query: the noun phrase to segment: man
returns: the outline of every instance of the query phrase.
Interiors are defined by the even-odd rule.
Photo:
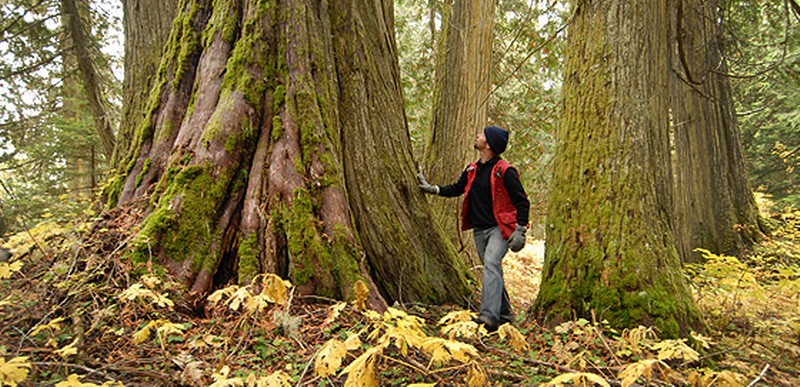
[[[530,205],[516,169],[500,157],[507,147],[509,132],[499,127],[488,126],[476,136],[474,147],[480,153],[480,160],[469,165],[456,183],[444,186],[430,185],[421,173],[417,176],[420,189],[426,193],[446,197],[454,197],[465,194],[462,210],[462,230],[473,229],[477,252],[484,266],[481,300],[480,315],[476,322],[484,325],[489,332],[496,331],[499,325],[511,321],[511,308],[502,273],[502,260],[509,248],[516,253],[524,247]]]

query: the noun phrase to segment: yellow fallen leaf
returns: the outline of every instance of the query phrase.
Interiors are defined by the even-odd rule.
[[[519,353],[523,353],[531,348],[530,347],[525,338],[517,329],[510,324],[504,324],[499,327],[498,333],[501,339],[508,339],[509,343],[515,351]]]
[[[124,387],[124,384],[120,382],[106,382],[101,385],[89,382],[81,382],[77,374],[72,374],[68,376],[67,380],[55,384],[55,387]]]
[[[455,323],[473,321],[473,319],[476,315],[475,313],[468,310],[459,310],[457,311],[453,311],[448,313],[439,320],[438,323],[440,325],[450,325]]]
[[[62,327],[61,322],[65,320],[63,317],[59,317],[50,321],[48,324],[42,325],[38,325],[34,328],[30,334],[30,336],[34,336],[46,329],[48,329],[54,332],[59,331]]]
[[[290,375],[283,371],[277,371],[265,377],[261,377],[254,380],[249,377],[245,384],[249,387],[292,387],[292,379]]]
[[[270,302],[274,303],[281,306],[285,305],[288,301],[288,289],[292,288],[291,282],[285,281],[275,274],[267,274],[262,283],[263,285],[262,294],[264,294]]]
[[[28,357],[15,357],[7,362],[4,358],[0,358],[0,384],[7,384],[12,387],[17,385],[19,382],[23,382],[27,377],[31,364],[27,362]]]
[[[353,333],[349,335],[344,344],[347,350],[350,351],[357,349],[360,347],[362,343],[358,334]]]
[[[345,383],[346,386],[377,386],[378,382],[375,367],[376,358],[382,354],[384,347],[382,346],[375,346],[366,351],[352,362],[340,372],[340,376],[348,373],[348,378]]]
[[[322,378],[334,375],[340,366],[347,350],[345,345],[342,341],[335,339],[331,339],[324,344],[320,350],[315,360],[315,375]]]
[[[133,335],[133,343],[136,345],[140,344],[146,341],[150,338],[151,332],[151,328],[155,327],[156,321],[151,321],[144,327]]]
[[[467,385],[470,387],[480,387],[489,386],[489,379],[488,375],[482,366],[478,362],[473,362],[470,366],[467,375]]]
[[[366,285],[362,280],[357,280],[354,286],[355,300],[353,301],[354,307],[357,311],[362,311],[366,310],[366,302],[369,295],[369,289]]]
[[[20,271],[23,265],[21,261],[16,261],[9,264],[5,262],[0,263],[0,279],[6,279],[11,277],[15,273]]]
[[[563,374],[553,379],[545,385],[548,386],[561,386],[571,381],[574,385],[590,385],[589,382],[605,387],[610,387],[610,384],[605,379],[598,375],[590,373],[575,372],[577,373],[571,373]]]
[[[54,353],[58,354],[60,356],[65,360],[67,360],[70,356],[75,355],[79,352],[76,346],[78,339],[76,338],[73,342],[66,346],[60,349],[54,351]]]
[[[328,316],[323,323],[323,327],[328,325],[337,319],[343,309],[346,307],[347,303],[345,302],[340,302],[328,308],[329,312]]]

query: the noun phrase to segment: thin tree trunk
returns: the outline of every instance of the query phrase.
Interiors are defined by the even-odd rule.
[[[67,7],[62,1],[62,23],[65,27],[65,33],[60,43],[63,51],[62,60],[62,66],[63,76],[60,89],[62,100],[60,113],[64,130],[68,130],[74,135],[65,137],[65,141],[68,141],[68,146],[64,147],[65,155],[65,171],[66,185],[71,199],[78,201],[89,198],[95,185],[92,166],[90,158],[92,150],[91,139],[78,135],[80,127],[88,123],[85,117],[90,109],[88,105],[86,87],[81,72],[76,70],[79,66],[79,51],[71,30],[75,14],[88,15],[88,4],[82,4],[82,10],[73,9],[71,14],[65,11]]]
[[[93,119],[104,153],[108,159],[112,159],[115,143],[115,138],[106,107],[107,103],[100,86],[100,78],[93,62],[93,55],[89,49],[92,45],[88,27],[83,21],[76,5],[76,0],[62,0],[62,10],[64,14],[65,26],[68,32],[82,83],[82,88],[92,114]]]
[[[670,226],[670,184],[667,121],[667,1],[653,0],[634,2],[609,0],[605,1],[578,1],[574,19],[570,26],[563,91],[564,115],[558,131],[558,148],[554,162],[554,175],[547,219],[546,250],[541,289],[532,309],[533,315],[550,325],[576,317],[606,319],[618,327],[634,327],[640,324],[657,326],[665,336],[677,336],[699,326],[698,312],[682,273]]]
[[[677,0],[671,25],[675,28],[670,35],[671,47],[670,91],[674,147],[673,160],[675,183],[673,227],[675,231],[678,249],[683,260],[691,262],[699,259],[700,254],[692,251],[696,248],[703,248],[713,252],[734,255],[739,253],[761,235],[757,211],[745,169],[734,110],[729,79],[722,75],[727,69],[721,50],[716,3],[703,0]]]
[[[264,271],[289,277],[301,292],[348,298],[356,281],[362,279],[374,288],[372,305],[394,300],[434,302],[461,301],[470,294],[466,269],[456,263],[456,255],[439,228],[432,227],[431,214],[415,184],[413,160],[402,105],[390,2],[365,4],[348,1],[332,3],[314,1],[236,1],[184,0],[180,5],[146,108],[121,165],[126,166],[108,194],[121,205],[151,195],[152,213],[144,220],[130,256],[134,262],[160,261],[201,294],[233,278],[245,283]]]

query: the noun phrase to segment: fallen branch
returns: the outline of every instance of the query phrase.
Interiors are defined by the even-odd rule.
[[[57,362],[31,362],[31,364],[38,366],[49,366],[66,367],[75,369],[80,370],[86,372],[86,376],[94,374],[99,374],[104,378],[109,381],[116,381],[107,374],[99,369],[94,369],[81,365],[69,363]]]
[[[758,377],[751,382],[748,386],[749,387],[751,387],[755,385],[756,383],[760,381],[769,369],[771,364],[767,363],[762,371],[758,376]]]

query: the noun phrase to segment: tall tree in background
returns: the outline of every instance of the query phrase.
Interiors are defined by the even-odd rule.
[[[674,143],[673,162],[675,189],[673,197],[673,225],[679,253],[684,260],[695,261],[701,256],[693,251],[697,247],[734,256],[761,234],[757,210],[745,168],[736,120],[726,62],[722,54],[719,20],[716,1],[700,0],[678,0],[672,10],[675,30],[670,34],[671,56],[670,86],[672,127]]]
[[[665,336],[676,336],[698,325],[698,312],[682,273],[670,226],[670,195],[667,82],[668,78],[667,1],[659,0],[633,2],[611,0],[607,1],[576,1],[574,19],[569,28],[563,89],[564,115],[557,135],[558,147],[554,162],[554,175],[547,219],[547,246],[540,291],[531,312],[550,325],[577,317],[607,319],[613,326],[634,327],[640,324],[657,326]]]
[[[458,262],[455,250],[438,227],[414,179],[415,171],[404,114],[393,31],[392,2],[257,1],[181,1],[142,119],[137,121],[133,138],[119,164],[126,167],[110,187],[108,199],[120,206],[149,195],[153,210],[143,223],[131,255],[138,263],[156,258],[202,294],[235,274],[240,282],[251,281],[260,271],[286,275],[303,291],[346,298],[358,278],[373,284],[389,301],[462,302],[470,293],[467,268]]]
[[[11,0],[0,3],[0,133],[0,140],[4,145],[0,153],[0,177],[6,185],[0,194],[10,231],[20,231],[26,223],[31,226],[45,219],[71,217],[83,212],[90,193],[104,169],[106,160],[102,148],[98,129],[102,127],[108,133],[116,119],[114,105],[105,105],[105,113],[94,114],[90,98],[96,101],[113,100],[116,92],[108,55],[100,51],[101,42],[109,40],[109,26],[115,24],[112,16],[87,1],[48,0],[35,2]],[[92,80],[87,83],[87,73]]]
[[[92,59],[99,55],[93,55],[92,48],[97,49],[97,43],[93,42],[88,28],[92,22],[88,20],[89,10],[89,2],[79,2],[75,0],[63,0],[61,5],[63,24],[67,32],[64,40],[69,44],[70,59],[74,61],[77,68],[83,94],[91,113],[97,133],[100,139],[103,151],[109,160],[112,156],[115,144],[115,137],[112,127],[110,115],[107,108],[108,104],[101,88],[100,76]]]
[[[64,150],[68,192],[76,198],[90,198],[97,185],[97,169],[99,161],[96,146],[97,136],[86,130],[92,122],[101,140],[106,157],[110,157],[114,146],[114,136],[105,106],[106,104],[100,88],[99,78],[92,59],[95,55],[91,55],[92,39],[88,32],[90,10],[89,4],[84,2],[78,3],[74,0],[63,0],[60,5],[63,34],[61,41],[62,51],[62,72],[63,76],[61,86],[62,104],[59,116],[63,123],[62,130],[70,128],[78,132],[69,141],[61,144]]]
[[[457,1],[450,5],[445,5],[444,27],[439,36],[439,47],[437,51],[436,80],[434,91],[432,122],[432,139],[424,157],[425,173],[429,180],[441,184],[448,184],[458,178],[466,165],[476,157],[472,146],[476,133],[486,125],[489,91],[491,86],[490,65],[492,49],[495,1],[491,0]],[[452,237],[460,252],[473,251],[471,240],[460,228],[461,198],[457,200],[439,200],[432,203],[436,219]],[[477,260],[475,254],[467,254]]]
[[[727,0],[720,3],[720,15],[725,28],[720,32],[731,82],[733,87],[742,142],[752,184],[775,204],[777,209],[800,208],[800,124],[800,74],[797,70],[800,66],[800,30],[797,26],[797,10],[790,6],[798,2],[762,2],[757,8],[751,1],[737,0]]]

